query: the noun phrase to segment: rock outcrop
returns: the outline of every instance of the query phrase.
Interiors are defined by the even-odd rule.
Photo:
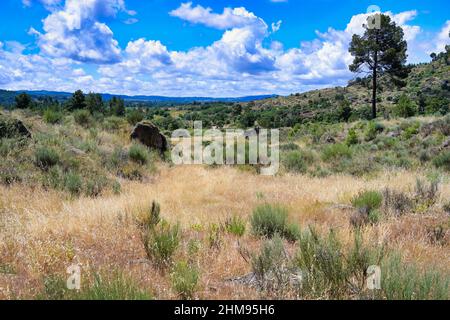
[[[169,144],[167,139],[160,131],[155,125],[148,121],[142,121],[136,125],[131,134],[131,140],[137,140],[149,148],[157,150],[161,153],[163,153],[167,151],[169,147]]]
[[[26,127],[23,122],[17,119],[13,118],[0,114],[0,138],[31,138],[31,133]]]

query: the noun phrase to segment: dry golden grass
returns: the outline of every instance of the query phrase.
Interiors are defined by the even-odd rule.
[[[407,171],[385,172],[376,178],[369,180],[347,176],[333,176],[325,178],[313,178],[295,175],[272,177],[259,176],[228,167],[208,168],[200,166],[160,167],[158,175],[149,183],[124,182],[122,195],[70,200],[58,193],[16,185],[9,188],[0,187],[0,264],[14,270],[13,274],[0,273],[0,298],[32,298],[41,290],[43,276],[54,273],[65,274],[66,267],[79,262],[87,273],[97,270],[123,269],[158,298],[167,299],[178,298],[172,290],[167,272],[162,274],[147,261],[136,222],[148,209],[153,199],[160,203],[163,217],[173,223],[180,222],[183,232],[183,244],[177,255],[177,259],[186,258],[186,247],[189,239],[199,239],[202,248],[196,259],[201,271],[201,284],[196,296],[200,298],[221,299],[260,298],[261,294],[251,289],[227,282],[226,278],[244,275],[250,271],[250,267],[240,255],[237,249],[237,238],[225,234],[220,250],[210,249],[206,241],[208,224],[222,222],[230,215],[239,215],[247,219],[256,205],[264,202],[284,204],[290,209],[290,220],[304,226],[315,224],[319,231],[325,232],[331,228],[336,229],[343,241],[350,241],[352,235],[349,223],[349,211],[341,208],[336,204],[348,204],[352,196],[362,190],[369,189],[381,190],[386,187],[407,191],[413,186],[420,173]],[[438,245],[430,243],[427,228],[446,221],[447,217],[438,209],[432,209],[430,213],[386,220],[375,226],[369,226],[364,229],[365,236],[373,241],[386,242],[394,249],[399,249],[407,259],[428,268],[432,267],[450,273],[450,244]],[[242,241],[250,251],[255,251],[260,243],[247,232]],[[450,187],[448,183],[442,186],[440,203],[450,198]]]

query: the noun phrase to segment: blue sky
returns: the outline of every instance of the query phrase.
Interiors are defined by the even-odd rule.
[[[428,61],[430,52],[442,50],[449,43],[448,34],[450,27],[450,4],[448,0],[388,0],[380,1],[350,0],[339,1],[327,0],[304,1],[298,0],[201,0],[189,2],[168,0],[1,0],[0,8],[0,88],[17,90],[40,89],[72,91],[79,88],[84,90],[122,94],[146,94],[178,96],[238,96],[258,94],[285,94],[344,84],[354,76],[347,70],[352,57],[348,55],[348,43],[353,33],[361,33],[369,5],[376,4],[382,12],[389,14],[395,22],[403,27],[408,41],[410,62]]]

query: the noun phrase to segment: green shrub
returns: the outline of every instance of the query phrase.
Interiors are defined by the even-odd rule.
[[[148,215],[144,217],[142,224],[143,227],[148,229],[149,230],[155,228],[162,220],[161,221],[160,210],[161,212],[160,205],[155,201],[153,201],[150,210],[148,211]]]
[[[69,172],[65,177],[64,182],[64,186],[67,191],[71,194],[75,196],[80,194],[82,190],[83,186],[82,177],[78,174],[73,172]]]
[[[52,167],[58,164],[60,160],[60,157],[57,151],[51,148],[47,147],[41,147],[36,150],[35,155],[35,162],[38,167],[44,170],[47,170]]]
[[[299,173],[304,173],[307,169],[309,164],[311,164],[314,160],[314,156],[311,152],[301,151],[289,151],[291,152],[287,152],[284,156],[283,163],[285,167],[288,171]]]
[[[86,187],[85,194],[90,197],[97,197],[101,195],[103,191],[104,190],[108,187],[109,183],[108,179],[105,176],[97,174],[92,174],[88,179],[86,183]]]
[[[218,224],[212,223],[214,224],[210,224],[208,231],[208,239],[209,247],[213,249],[220,249],[220,248],[222,244],[222,227]]]
[[[173,226],[172,226],[166,222],[162,222],[162,223],[155,227],[148,230],[145,230],[143,239],[145,248],[148,258],[154,262],[158,267],[165,267],[169,265],[172,261],[172,257],[179,245],[180,241],[180,229],[178,224]]]
[[[137,109],[132,109],[134,110],[129,111],[126,116],[127,121],[132,125],[135,125],[143,120],[145,115],[144,114],[143,112]]]
[[[263,204],[256,207],[251,218],[251,222],[252,230],[255,235],[264,237],[271,238],[277,234],[279,235],[283,235],[285,231],[287,223],[288,213],[287,209],[281,206],[277,205]]]
[[[435,167],[440,168],[442,168],[447,171],[450,171],[450,151],[444,151],[432,160]]]
[[[346,140],[345,139],[345,144],[348,146],[355,145],[359,143],[359,139],[355,129],[353,129],[353,128],[349,130]]]
[[[77,110],[73,112],[73,115],[76,123],[84,127],[88,127],[92,122],[92,118],[90,113],[88,110],[80,109],[82,110]]]
[[[399,100],[395,106],[394,111],[395,115],[399,117],[403,117],[405,118],[414,116],[417,112],[417,106],[407,95],[403,94],[399,99]]]
[[[246,228],[246,224],[243,220],[243,219],[238,216],[234,216],[227,218],[227,219],[225,223],[225,228],[227,232],[236,236],[241,237],[244,235]]]
[[[367,141],[371,141],[375,139],[377,137],[378,133],[383,131],[384,129],[383,125],[373,121],[371,121],[367,123],[367,124],[365,132],[365,140]]]
[[[299,240],[301,236],[301,232],[300,227],[296,224],[292,223],[288,223],[286,226],[284,231],[282,235],[284,238],[290,242],[295,242]]]
[[[144,165],[148,163],[149,159],[149,153],[148,149],[144,146],[140,144],[135,144],[130,147],[129,154],[130,159],[135,162],[139,164]]]
[[[381,286],[386,299],[391,300],[446,300],[449,298],[450,278],[448,275],[442,275],[436,272],[431,269],[421,273],[416,266],[403,263],[399,255],[395,254],[388,258],[382,265],[382,269]]]
[[[297,144],[290,142],[291,143],[284,144],[280,146],[280,151],[295,151],[300,149],[300,148]]]
[[[322,154],[322,159],[325,161],[340,160],[346,158],[351,158],[352,156],[352,152],[350,148],[347,145],[338,143],[339,144],[335,144],[331,145],[325,147]]]
[[[87,289],[83,290],[74,297],[78,300],[151,300],[152,296],[147,292],[139,288],[139,287],[134,280],[126,276],[120,272],[114,272],[111,276],[105,277],[99,274],[95,274],[95,280],[92,286]]]
[[[59,275],[56,274],[52,275],[48,275],[44,277],[43,282],[43,287],[42,291],[36,296],[37,300],[68,300],[71,296],[71,291],[67,289],[66,279]]]
[[[340,299],[352,297],[357,297],[361,298],[365,297],[366,273],[369,266],[374,265],[378,265],[383,257],[383,248],[372,247],[364,243],[359,235],[356,235],[353,243],[346,251],[343,245],[338,239],[334,231],[330,231],[327,237],[322,237],[317,234],[314,229],[310,228],[310,230],[303,232],[299,244],[299,249],[295,257],[295,264],[302,272],[303,279],[300,293],[302,297],[316,299]]]
[[[361,209],[365,208],[366,209],[367,209],[369,213],[376,209],[380,208],[381,205],[383,200],[383,197],[381,193],[377,191],[365,191],[360,193],[351,200],[352,205],[356,208]]]
[[[287,291],[290,287],[292,275],[292,268],[290,260],[286,253],[282,238],[276,234],[273,238],[264,242],[258,255],[253,255],[251,258],[251,262],[252,270],[256,278],[259,289],[271,292],[277,293],[282,296],[283,291]]]
[[[56,110],[52,108],[48,108],[44,111],[43,118],[46,123],[53,124],[59,123],[62,119],[63,117],[63,113],[60,111]]]
[[[171,278],[172,286],[182,299],[192,299],[198,284],[199,276],[199,272],[198,268],[183,261],[176,263],[171,274]]]

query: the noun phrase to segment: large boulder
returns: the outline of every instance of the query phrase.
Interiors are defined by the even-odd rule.
[[[160,131],[155,125],[148,121],[142,121],[136,125],[131,134],[131,140],[137,140],[149,148],[157,150],[161,153],[163,153],[167,151],[169,147],[168,140]]]
[[[31,138],[31,133],[26,127],[23,122],[17,119],[1,114],[0,115],[0,138],[14,138],[18,139],[23,138]]]

